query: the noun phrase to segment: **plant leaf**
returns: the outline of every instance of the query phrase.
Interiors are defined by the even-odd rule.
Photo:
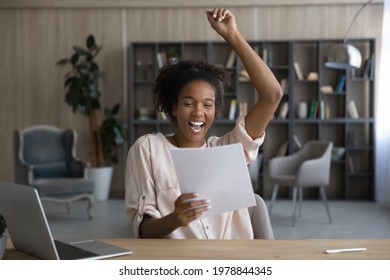
[[[77,62],[79,58],[79,56],[77,53],[75,54],[71,57],[71,61],[72,65],[75,65]]]
[[[89,52],[87,51],[83,48],[78,46],[74,46],[73,48],[74,50],[78,55],[85,56],[89,55]]]
[[[93,55],[89,53],[86,57],[86,61],[91,62],[92,62],[93,58]]]
[[[73,112],[75,113],[78,107],[79,101],[78,93],[77,90],[75,90],[69,89],[65,96],[65,101],[68,105],[72,107]]]
[[[120,145],[123,144],[124,141],[122,131],[116,126],[115,128],[114,126],[115,140],[116,145]]]
[[[95,51],[93,55],[95,58],[97,56],[102,48],[101,46],[98,46]]]
[[[87,37],[86,44],[87,48],[91,50],[93,48],[97,45],[95,45],[95,40],[93,35],[91,34]]]
[[[118,104],[115,104],[111,111],[111,114],[114,116],[117,114],[120,108],[120,103],[116,103]]]
[[[78,79],[76,77],[70,76],[72,77],[67,78],[64,84],[64,87],[66,87],[70,84],[73,84],[78,82]]]
[[[69,63],[70,63],[70,62],[69,58],[65,58],[60,60],[56,63],[56,65],[63,66]]]

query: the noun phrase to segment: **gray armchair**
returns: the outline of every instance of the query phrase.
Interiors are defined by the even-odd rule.
[[[328,186],[330,179],[330,175],[331,155],[333,144],[332,142],[322,141],[309,141],[299,151],[292,155],[272,158],[269,163],[269,176],[270,180],[274,185],[271,201],[269,207],[269,214],[271,215],[272,208],[275,202],[278,192],[280,186],[285,186],[293,189],[293,212],[292,223],[294,227],[295,225],[297,193],[299,196],[299,215],[301,214],[302,194],[302,189],[310,187],[318,187],[327,212],[330,224],[332,220],[327,201],[324,186]]]
[[[84,169],[86,165],[76,157],[76,151],[77,135],[74,130],[65,130],[50,126],[44,125],[37,125],[19,131],[15,131],[15,182],[21,184],[33,186],[37,189],[42,201],[46,201],[58,203],[65,203],[69,213],[71,204],[75,201],[80,200],[87,200],[87,217],[92,218],[92,209],[94,202],[94,198],[92,194],[94,187],[94,181],[84,178]]]

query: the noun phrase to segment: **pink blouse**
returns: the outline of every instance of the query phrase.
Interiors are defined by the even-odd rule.
[[[131,223],[135,237],[139,238],[139,226],[145,214],[155,218],[161,218],[173,212],[174,208],[174,202],[181,193],[169,151],[170,148],[175,148],[162,133],[143,135],[133,145],[128,152],[125,186],[125,201],[126,211]],[[200,218],[194,221],[187,226],[178,228],[170,234],[167,238],[180,239],[253,239],[253,232],[247,208],[237,210],[210,217]],[[233,130],[221,137],[212,136],[208,138],[204,147],[220,146],[240,142],[243,146],[247,162],[253,161],[257,156],[259,148],[264,141],[265,133],[260,138],[253,140],[247,133],[245,129],[245,119],[242,115],[237,120]]]

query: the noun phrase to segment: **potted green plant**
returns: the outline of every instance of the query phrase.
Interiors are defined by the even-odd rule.
[[[102,47],[97,45],[93,35],[89,35],[86,40],[86,47],[74,46],[73,53],[70,57],[61,59],[57,63],[60,67],[71,65],[71,70],[65,74],[65,80],[64,87],[66,88],[65,101],[72,109],[74,113],[78,112],[88,117],[91,155],[90,162],[91,168],[87,169],[88,177],[99,177],[95,181],[95,189],[98,193],[101,186],[99,184],[106,180],[106,184],[110,185],[112,173],[112,164],[118,161],[116,154],[117,149],[123,142],[123,124],[116,117],[120,107],[119,102],[111,109],[106,107],[102,118],[100,98],[101,94],[99,87],[100,81],[104,78],[105,74],[100,69],[95,60]],[[105,200],[108,194],[108,190],[102,190],[103,194],[101,198],[97,197],[98,200]],[[103,179],[101,173],[106,173]],[[107,175],[109,179],[104,179]]]
[[[0,259],[2,259],[4,254],[6,243],[6,236],[4,234],[7,227],[5,218],[0,214]]]
[[[180,50],[177,48],[173,47],[168,50],[167,55],[168,59],[171,64],[177,63],[180,59]]]

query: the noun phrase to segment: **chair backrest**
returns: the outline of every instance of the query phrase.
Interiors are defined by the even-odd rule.
[[[327,141],[315,140],[306,143],[304,148],[307,150],[307,159],[313,159],[317,158],[326,157],[327,153],[331,154],[331,147],[332,143]]]
[[[299,152],[302,160],[302,164],[299,170],[305,170],[305,174],[301,174],[297,180],[301,181],[301,184],[306,185],[310,185],[314,183],[320,185],[328,185],[330,180],[331,155],[333,144],[332,142],[319,140],[314,140],[306,143],[300,152]],[[312,164],[312,167],[304,166],[306,164]],[[314,162],[306,162],[309,160],[317,160]]]
[[[18,154],[19,160],[33,166],[33,173],[34,179],[44,178],[67,177],[69,176],[69,162],[72,157],[74,141],[73,131],[60,129],[55,127],[43,125],[38,125],[22,130],[18,132],[19,141]]]

